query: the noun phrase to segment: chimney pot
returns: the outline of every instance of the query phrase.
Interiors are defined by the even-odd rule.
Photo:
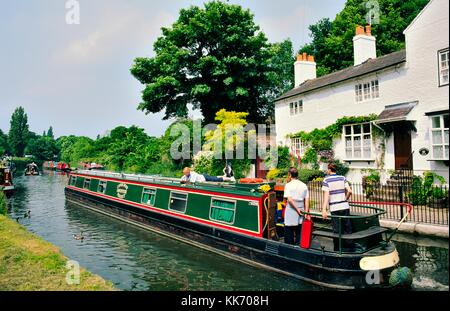
[[[356,28],[356,35],[363,35],[365,34],[364,27],[359,25],[357,25]]]
[[[371,25],[367,25],[366,28],[366,34],[367,36],[371,36],[372,35],[371,32],[372,28],[371,30]]]
[[[295,87],[297,87],[303,83],[308,80],[314,79],[317,77],[316,70],[316,64],[314,61],[314,57],[306,53],[302,53],[297,55],[297,63],[296,61],[294,65],[295,75]]]

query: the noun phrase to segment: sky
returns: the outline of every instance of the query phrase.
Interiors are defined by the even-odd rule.
[[[78,0],[80,11],[79,24],[67,24],[66,17],[71,8],[66,9],[67,0],[0,0],[0,128],[6,133],[9,129],[10,117],[16,107],[23,106],[28,116],[30,130],[40,134],[52,126],[56,137],[67,135],[87,136],[94,138],[120,125],[130,126],[135,125],[144,128],[149,135],[160,137],[173,120],[162,120],[164,113],[150,114],[137,110],[143,87],[129,72],[135,57],[154,57],[153,44],[161,34],[161,27],[170,27],[178,17],[179,10],[193,5],[202,6],[204,1],[189,0],[168,0],[162,1],[140,0]],[[296,50],[310,41],[308,26],[325,17],[333,18],[344,8],[345,0],[229,0],[251,10],[257,23],[271,42],[277,42],[290,38]],[[192,111],[191,116],[200,118],[200,112]]]

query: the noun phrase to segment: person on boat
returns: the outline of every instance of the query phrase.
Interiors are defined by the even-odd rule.
[[[324,178],[322,187],[323,195],[322,215],[324,219],[328,219],[327,208],[329,207],[332,216],[350,216],[350,209],[349,200],[352,194],[352,190],[348,182],[345,177],[337,174],[336,164],[328,164],[327,176]],[[352,234],[352,226],[350,218],[341,218],[341,234]],[[339,218],[332,218],[332,228],[335,233],[339,233]],[[342,246],[345,248],[353,248],[353,243],[349,240],[343,240]],[[334,239],[334,250],[339,251],[339,238]]]
[[[301,227],[304,219],[303,212],[309,212],[309,192],[306,184],[299,180],[298,179],[298,170],[292,167],[289,171],[289,177],[290,181],[285,185],[284,196],[287,200],[287,204],[285,212],[284,225],[284,229],[285,233],[284,240],[286,244],[295,245],[300,245]]]
[[[228,162],[225,167],[223,171],[224,173],[224,177],[226,177],[230,178],[234,177],[234,173],[232,169],[231,162]]]
[[[233,181],[234,177],[217,177],[211,176],[207,174],[199,174],[193,171],[188,167],[185,167],[183,171],[183,175],[181,179],[181,183],[184,184],[189,183],[214,182],[218,182]]]

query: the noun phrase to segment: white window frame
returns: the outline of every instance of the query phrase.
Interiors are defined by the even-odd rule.
[[[71,186],[76,186],[77,178],[77,177],[72,175],[71,177],[70,175],[69,184]]]
[[[372,125],[371,123],[361,123],[357,124],[351,124],[343,126],[343,136],[345,159],[348,161],[353,161],[357,160],[366,161],[373,161],[374,159],[373,135]],[[364,136],[368,135],[370,136],[370,156],[366,156],[364,151],[365,149],[364,140]],[[355,148],[355,138],[360,138],[360,145],[359,150],[361,153],[361,157],[356,157],[355,154],[357,150]],[[347,153],[347,138],[351,137],[351,157]],[[355,135],[355,127],[360,125],[361,129],[361,133]],[[369,133],[364,132],[364,125],[369,125]],[[347,128],[351,128],[350,134],[347,134]]]
[[[377,99],[380,97],[379,79],[374,79],[372,80],[366,81],[359,83],[355,84],[355,99],[356,103],[361,103],[366,102]]]
[[[85,178],[83,182],[83,189],[87,189],[90,190],[91,180],[90,178]],[[86,188],[87,183],[88,185]]]
[[[236,211],[237,201],[235,200],[231,200],[220,198],[215,197],[211,197],[210,207],[209,216],[209,220],[216,222],[225,224],[230,225],[234,225],[236,216]],[[213,207],[217,209],[220,209],[230,211],[230,209],[226,209],[218,206],[213,206],[213,201],[215,200],[223,201],[227,202],[235,204],[234,205],[233,213],[233,217],[232,222],[229,222],[217,220],[211,217],[212,211],[213,211]]]
[[[292,138],[291,141],[291,149],[296,157],[299,154],[302,158],[303,157],[306,151],[307,146],[306,146],[300,138]],[[298,152],[300,153],[297,154],[297,151]]]
[[[449,53],[449,49],[448,48],[438,52],[438,70],[439,82],[439,86],[442,86],[449,85],[450,76],[449,75],[449,57],[450,57]],[[443,62],[442,58],[445,54],[446,58]],[[447,77],[447,81],[443,81],[445,76]]]
[[[154,193],[153,192],[154,197],[154,201],[153,206],[154,206],[156,202],[156,199],[157,189],[155,188],[144,187],[142,193],[141,199],[141,203],[147,205],[152,206],[152,205],[147,202],[144,202],[144,194],[148,193],[145,191],[149,191],[149,192],[153,191]],[[151,193],[150,195],[152,195]]]
[[[189,195],[188,193],[173,191],[171,191],[168,204],[168,210],[178,213],[182,214],[186,214],[187,206]],[[174,195],[185,195],[186,197],[185,199],[177,198],[174,199],[185,201],[184,209],[185,210],[181,211],[174,209],[171,208],[172,199],[174,198]]]
[[[99,180],[99,183],[97,188],[97,192],[104,194],[106,193],[107,181],[105,180]],[[103,191],[100,191],[100,187],[103,183],[104,185]]]
[[[299,101],[294,101],[289,103],[289,106],[290,116],[300,115],[299,114],[303,113],[303,108],[304,110],[303,104],[303,100],[297,100]]]
[[[444,116],[449,116],[448,112],[447,114],[443,114],[430,116],[431,128],[430,136],[431,148],[434,161],[435,160],[449,160],[449,152],[445,147],[449,148],[449,144],[448,139],[446,143],[445,140],[445,134],[447,131],[447,138],[449,134],[449,128],[444,126]],[[440,134],[441,139],[441,143],[434,143],[433,138],[434,140],[434,136],[433,134],[437,132],[441,133]],[[443,157],[440,157],[436,156],[435,151],[435,147],[442,147],[443,152],[442,150]],[[434,118],[439,118],[440,122],[440,127],[438,128],[434,128],[433,125],[433,119],[436,119]]]

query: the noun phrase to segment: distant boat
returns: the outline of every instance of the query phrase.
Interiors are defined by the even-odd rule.
[[[104,166],[100,164],[95,163],[81,162],[80,165],[83,169],[88,170],[104,170]]]
[[[25,176],[36,176],[40,175],[38,168],[36,164],[32,163],[33,164],[29,164],[26,166],[25,173],[24,171]]]
[[[52,161],[45,161],[43,164],[43,168],[47,170],[51,170],[64,172],[68,172],[72,171],[72,170],[69,163]]]

